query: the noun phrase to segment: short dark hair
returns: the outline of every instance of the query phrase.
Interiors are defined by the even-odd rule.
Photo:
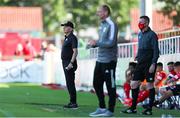
[[[148,16],[140,16],[140,20],[142,18],[146,20],[146,23],[147,21],[149,25],[150,19]]]
[[[129,62],[129,66],[132,66],[134,69],[136,67],[137,63],[133,62]]]
[[[170,61],[172,62],[168,62],[167,65],[174,65],[174,62]]]
[[[105,4],[106,5],[102,5],[102,7],[106,12],[107,10],[109,16],[111,13],[110,7],[109,6]]]
[[[159,62],[158,61],[157,66],[163,67],[163,63]]]
[[[180,61],[178,61],[174,63],[174,67],[180,66]]]

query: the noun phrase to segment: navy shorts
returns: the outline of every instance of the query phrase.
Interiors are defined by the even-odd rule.
[[[136,66],[134,73],[133,81],[144,81],[146,79],[147,82],[154,82],[155,72],[155,70],[153,73],[149,73],[149,69],[151,65],[151,63],[138,63]]]
[[[180,85],[179,84],[174,86],[168,87],[167,86],[166,90],[171,90],[172,91],[174,96],[179,95],[180,95]]]

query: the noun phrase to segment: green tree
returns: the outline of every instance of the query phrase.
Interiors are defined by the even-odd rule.
[[[42,7],[43,11],[44,31],[46,32],[50,32],[59,31],[59,23],[64,21],[67,20],[67,14],[71,14],[72,16],[72,21],[75,22],[75,23],[77,30],[82,28],[86,28],[89,26],[97,26],[99,20],[96,14],[97,7],[103,4],[108,4],[111,6],[112,10],[112,15],[114,19],[117,23],[119,27],[120,30],[123,30],[128,23],[129,25],[130,18],[129,13],[130,15],[130,9],[138,6],[138,0],[0,0],[0,6],[37,6]]]
[[[76,25],[76,29],[87,28],[89,26],[96,26],[97,24],[96,11],[98,4],[98,0],[66,0],[65,3],[66,8],[68,8],[67,11],[68,13],[72,14],[72,19],[75,23]]]
[[[163,8],[162,6],[162,10],[163,14],[170,16],[168,17],[171,18],[173,21],[173,25],[176,26],[180,25],[180,19],[179,21],[180,15],[180,1],[178,0],[159,0],[157,1],[161,2],[165,4]]]
[[[129,13],[130,15],[130,9],[138,6],[138,0],[127,0],[129,1],[123,0],[66,0],[65,2],[66,7],[69,8],[67,12],[72,13],[73,17],[73,21],[77,24],[79,28],[84,28],[88,26],[97,26],[98,20],[97,20],[98,18],[96,14],[97,7],[103,4],[107,4],[111,6],[112,11],[112,15],[114,19],[118,24],[120,30],[124,30],[125,26],[129,23],[130,19]],[[80,24],[82,25],[79,25]]]
[[[118,24],[119,28],[121,31],[124,30],[125,26],[130,23],[130,12],[131,8],[136,7],[138,7],[138,0],[112,0],[114,1],[110,0],[101,0],[100,4],[101,3],[102,4],[104,2],[110,5],[112,9],[112,15],[114,19],[115,19]]]

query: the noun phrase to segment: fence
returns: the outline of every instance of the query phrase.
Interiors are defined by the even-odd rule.
[[[166,38],[159,41],[159,47],[161,54],[162,55],[166,55],[180,53],[180,36],[176,36],[174,37]]]
[[[118,61],[116,71],[116,81],[117,85],[122,85],[124,83],[125,79],[125,70],[127,69],[128,65],[129,62],[134,60],[135,56],[136,56],[138,44],[136,43],[123,43],[118,45],[118,52],[117,57],[118,55]],[[165,65],[170,61],[180,61],[180,36],[173,36],[175,37],[170,37],[162,39],[159,40],[160,57],[159,57],[158,61],[163,63]],[[93,59],[94,62],[98,55],[98,48],[93,48],[95,49],[90,49],[89,61]],[[167,71],[167,67],[165,66],[164,65],[164,70]],[[89,69],[89,71],[94,71],[90,69]],[[92,76],[89,77],[92,79]],[[81,72],[84,73],[86,72]]]
[[[174,36],[176,37],[171,37],[163,39],[160,39],[159,42],[160,55],[166,55],[180,53],[180,36]],[[134,58],[136,56],[137,50],[137,43],[122,43],[124,44],[119,44],[118,47],[118,58]],[[92,59],[93,58],[97,58],[98,50],[98,48],[96,48],[92,49],[94,48],[90,49],[90,56],[88,56]]]

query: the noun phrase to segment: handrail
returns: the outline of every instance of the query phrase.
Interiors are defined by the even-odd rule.
[[[166,38],[159,40],[159,43],[160,55],[173,54],[180,53],[180,36],[176,36],[172,37]],[[128,43],[118,44],[118,58],[134,58],[136,56],[137,50],[137,42],[131,42],[133,43]],[[90,50],[90,54],[89,58],[91,59],[93,58],[97,58],[98,52],[98,48],[93,48],[91,49]]]

